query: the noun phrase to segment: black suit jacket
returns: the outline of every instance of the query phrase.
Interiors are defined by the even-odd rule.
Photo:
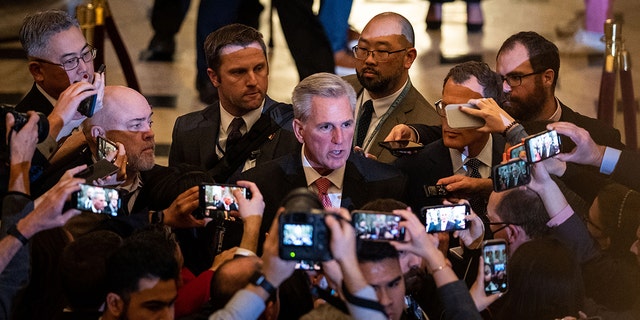
[[[15,107],[16,111],[22,112],[26,112],[32,110],[43,113],[48,116],[52,111],[54,106],[50,103],[48,99],[39,91],[34,81],[31,90],[27,94]]]
[[[235,170],[228,170],[221,174],[211,171],[220,161],[216,153],[220,122],[220,110],[219,101],[200,111],[189,113],[177,118],[173,128],[172,141],[169,157],[169,166],[175,166],[185,164],[197,166],[208,171],[216,181],[221,182],[228,180]],[[269,134],[268,140],[260,146],[259,150],[253,150],[251,155],[255,157],[257,165],[295,151],[299,144],[293,133],[292,123],[293,113],[292,107],[288,105],[279,109],[270,115],[274,125],[279,125],[280,129],[273,134]],[[265,112],[276,102],[267,97],[261,118],[269,116]],[[263,137],[260,133],[256,138]],[[281,122],[280,119],[288,119]]]
[[[406,178],[399,170],[389,165],[368,159],[361,155],[352,153],[347,161],[343,183],[341,206],[350,210],[359,208],[370,201],[381,198],[391,198],[404,201],[404,194]],[[262,241],[264,235],[269,229],[282,200],[293,189],[307,186],[300,153],[296,152],[263,164],[250,170],[245,171],[240,175],[241,179],[255,182],[259,188],[264,198],[265,206],[260,236]]]
[[[591,136],[594,141],[599,144],[613,147],[619,149],[624,149],[625,147],[621,140],[621,136],[619,131],[600,120],[588,117],[574,111],[572,109],[560,102],[562,111],[560,121],[573,123],[578,126],[583,128],[590,133]]]
[[[409,204],[416,212],[425,206],[436,205],[441,204],[442,199],[438,198],[427,198],[423,186],[426,185],[435,185],[439,179],[453,175],[453,168],[450,155],[449,150],[444,144],[443,140],[440,139],[429,144],[422,150],[416,154],[399,158],[394,164],[398,168],[408,177],[407,186],[407,196]],[[502,160],[502,154],[504,150],[505,143],[504,139],[499,135],[494,134],[492,148],[492,166],[499,164]]]

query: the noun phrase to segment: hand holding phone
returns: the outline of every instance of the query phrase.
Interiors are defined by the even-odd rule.
[[[251,194],[250,190],[244,187],[236,185],[204,183],[200,185],[199,194],[199,206],[204,210],[198,210],[195,212],[201,212],[202,216],[198,216],[195,218],[200,219],[210,217],[216,212],[224,211],[225,212],[238,211],[239,209],[237,198],[233,194],[233,190],[239,189],[247,200],[251,198]]]
[[[549,130],[527,137],[524,142],[528,162],[533,163],[555,156],[561,152],[561,141],[559,136],[555,130]]]
[[[106,159],[103,159],[89,166],[84,170],[76,174],[74,177],[83,178],[89,183],[93,183],[95,181],[100,179],[104,180],[118,172],[119,168]]]
[[[101,160],[113,155],[115,153],[117,153],[118,149],[117,145],[113,142],[103,137],[99,136],[96,138],[97,144],[97,156],[99,160]],[[115,161],[115,156],[114,159]]]

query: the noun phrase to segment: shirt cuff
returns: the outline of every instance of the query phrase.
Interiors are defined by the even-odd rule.
[[[621,154],[621,151],[617,149],[609,147],[606,147],[603,158],[600,168],[600,172],[609,176],[614,170]]]
[[[548,221],[546,225],[551,228],[555,227],[562,224],[563,223],[571,217],[574,213],[574,211],[568,203],[557,215]]]

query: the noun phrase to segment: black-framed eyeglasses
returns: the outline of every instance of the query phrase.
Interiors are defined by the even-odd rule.
[[[73,57],[66,60],[61,63],[55,63],[44,59],[38,58],[33,58],[32,61],[33,61],[55,65],[62,67],[65,71],[69,71],[74,69],[78,67],[81,59],[86,63],[90,62],[96,57],[97,49],[89,46],[87,51],[82,52],[79,57]]]
[[[357,45],[353,47],[352,46],[352,50],[355,58],[361,60],[366,60],[370,53],[374,60],[378,62],[384,62],[388,60],[390,55],[396,53],[402,52],[407,50],[410,48],[405,48],[393,51],[381,50],[368,50]]]
[[[438,99],[434,104],[437,112],[441,117],[445,117],[446,115],[445,109],[446,105],[442,102],[442,99]]]
[[[510,225],[520,225],[520,223],[504,222],[489,222],[488,225],[500,225],[500,227],[496,229],[493,229],[491,230],[493,234],[494,234],[506,228]]]
[[[538,71],[540,72],[533,72],[528,74],[520,75],[510,75],[502,76],[502,80],[507,82],[511,87],[515,87],[521,85],[522,81],[522,78],[529,77],[529,76],[543,73],[543,71]]]

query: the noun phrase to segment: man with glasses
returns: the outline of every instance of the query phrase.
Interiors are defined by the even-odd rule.
[[[600,121],[580,114],[565,105],[555,97],[555,89],[559,73],[560,61],[559,52],[556,45],[535,32],[519,32],[505,40],[498,52],[496,62],[496,69],[503,77],[504,90],[508,97],[508,102],[503,107],[512,117],[519,121],[545,120],[570,122],[586,129],[597,143],[612,146],[616,148],[623,148],[619,131]]]
[[[485,211],[487,197],[492,190],[491,167],[500,163],[505,142],[501,135],[494,135],[474,129],[451,128],[448,124],[444,108],[449,104],[467,103],[471,99],[491,98],[497,101],[502,101],[502,89],[499,75],[492,71],[486,63],[472,61],[455,66],[449,72],[445,78],[442,99],[436,102],[436,108],[441,120],[442,128],[442,138],[429,144],[417,154],[399,158],[394,164],[408,176],[409,205],[413,208],[420,208],[424,206],[442,204],[442,198],[427,197],[423,187],[444,184],[448,192],[457,197],[470,199],[472,207],[477,214],[482,216]]]
[[[97,51],[89,45],[84,37],[77,21],[63,11],[55,10],[49,10],[28,15],[24,20],[20,33],[20,41],[29,60],[28,68],[35,81],[31,90],[16,106],[16,110],[22,112],[33,110],[49,115],[50,129],[50,136],[58,140],[70,134],[72,130],[80,124],[84,117],[77,112],[77,107],[82,100],[98,93],[103,85],[103,77],[94,73],[93,60]]]
[[[346,76],[345,80],[353,86],[358,95],[356,106],[356,129],[353,145],[361,148],[366,152],[376,157],[379,161],[389,163],[397,159],[389,151],[379,146],[377,142],[382,142],[387,135],[395,125],[408,122],[435,125],[439,124],[438,117],[434,109],[418,91],[413,87],[409,78],[409,69],[417,57],[417,52],[414,46],[415,42],[414,31],[409,21],[404,17],[394,12],[386,12],[375,16],[368,23],[363,30],[357,45],[352,48],[356,59],[356,75]]]

